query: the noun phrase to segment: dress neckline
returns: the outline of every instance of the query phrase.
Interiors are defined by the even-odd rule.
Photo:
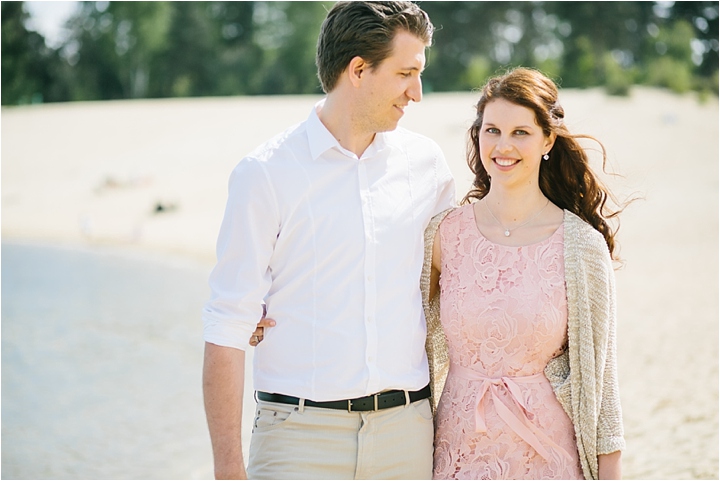
[[[542,245],[543,244],[548,242],[562,231],[567,215],[566,211],[563,209],[563,220],[557,228],[547,237],[538,241],[528,244],[514,246],[498,243],[489,239],[480,231],[475,215],[474,207],[475,203],[471,203],[466,206],[469,213],[470,220],[474,227],[474,231],[484,240],[492,245],[510,249],[519,249]]]

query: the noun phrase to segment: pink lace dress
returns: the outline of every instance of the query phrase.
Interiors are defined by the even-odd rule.
[[[493,243],[483,237],[476,225],[472,205],[466,205],[449,214],[439,227],[442,251],[441,302],[441,319],[449,344],[450,372],[441,397],[436,419],[434,479],[582,479],[573,426],[556,397],[543,371],[548,361],[560,352],[566,340],[567,312],[564,278],[563,233],[562,225],[549,239],[528,246],[510,247]]]

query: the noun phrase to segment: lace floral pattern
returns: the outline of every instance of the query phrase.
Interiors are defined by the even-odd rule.
[[[529,246],[511,247],[491,243],[481,235],[476,226],[472,205],[466,205],[449,214],[440,227],[443,268],[440,284],[441,296],[441,319],[448,341],[451,369],[441,397],[436,419],[434,479],[582,479],[573,426],[555,396],[543,370],[549,360],[561,352],[566,342],[567,312],[564,278],[563,233],[562,226],[548,239]]]

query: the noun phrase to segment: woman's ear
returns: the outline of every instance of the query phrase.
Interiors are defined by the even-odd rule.
[[[547,154],[551,150],[554,145],[556,139],[556,135],[555,133],[551,133],[548,137],[545,138],[545,151]]]

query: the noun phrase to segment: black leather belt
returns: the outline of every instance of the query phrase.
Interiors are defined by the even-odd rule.
[[[401,390],[396,390],[388,391],[360,398],[335,401],[319,402],[308,400],[303,401],[305,406],[353,411],[375,411],[400,406],[429,398],[431,393],[429,385],[418,391],[412,391],[408,392]],[[279,394],[257,391],[257,399],[268,402],[296,405],[300,405],[300,398]]]

